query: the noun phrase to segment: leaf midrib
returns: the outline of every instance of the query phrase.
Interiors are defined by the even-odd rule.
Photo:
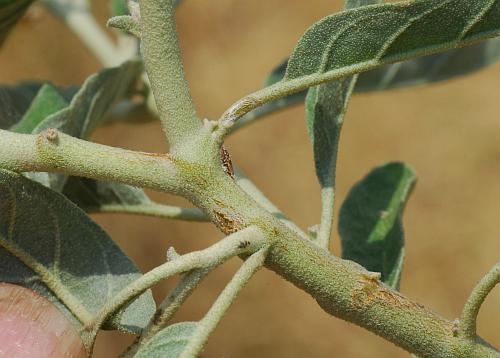
[[[39,276],[39,278],[51,291],[55,293],[59,300],[67,306],[75,317],[84,325],[92,321],[93,316],[80,302],[62,283],[58,277],[48,270],[33,257],[12,242],[10,242],[0,235],[0,245],[17,258],[24,264]]]
[[[59,277],[49,270],[42,264],[38,262],[35,258],[26,252],[20,247],[14,243],[13,239],[17,208],[15,196],[11,188],[4,186],[12,199],[11,214],[9,219],[8,232],[9,238],[6,238],[0,235],[0,245],[17,258],[40,277],[41,281],[52,291],[56,294],[59,299],[66,305],[77,319],[83,324],[91,321],[93,316],[68,289],[64,286]]]

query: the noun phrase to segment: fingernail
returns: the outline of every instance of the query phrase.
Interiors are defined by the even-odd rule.
[[[86,356],[81,339],[75,327],[54,304],[38,294],[26,288],[12,284],[0,283],[0,357],[19,358],[49,358],[81,358]]]

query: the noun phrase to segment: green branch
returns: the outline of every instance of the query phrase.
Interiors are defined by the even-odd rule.
[[[491,271],[486,274],[480,281],[473,290],[465,305],[461,316],[459,322],[458,330],[459,336],[469,340],[473,340],[476,339],[476,323],[478,314],[481,306],[488,295],[499,282],[500,284],[500,262],[498,262]]]
[[[179,179],[174,156],[137,152],[93,143],[66,135],[54,129],[50,129],[37,135],[21,134],[0,130],[0,167],[9,170],[17,172],[55,172],[64,174],[118,182],[139,187],[147,187],[170,193],[178,194],[184,190],[184,183]]]
[[[252,225],[258,226],[270,240],[270,249],[265,265],[314,297],[325,311],[333,315],[366,328],[405,349],[422,357],[468,357],[472,356],[499,357],[497,351],[478,342],[455,337],[453,323],[435,314],[381,283],[377,278],[358,265],[331,255],[303,238],[255,201],[229,176],[225,173],[219,163],[212,163],[213,167],[198,167],[170,156],[142,153],[104,146],[76,139],[52,130],[36,135],[23,135],[0,130],[0,167],[18,172],[33,171],[47,171],[114,181],[183,195],[204,211],[211,220],[225,233],[231,233]],[[201,267],[211,259],[201,253],[208,252],[217,256],[217,245],[230,245],[226,249],[240,252],[228,243],[230,236],[215,246],[206,250],[185,255],[177,260],[165,264],[145,275],[131,287],[123,291],[101,314],[101,318],[113,312],[141,292],[167,276]],[[202,142],[206,147],[197,149],[211,158],[217,155],[211,152],[219,149],[211,143]],[[257,250],[259,245],[240,250],[249,253]],[[103,322],[97,320],[94,327]]]
[[[238,294],[258,269],[262,267],[268,251],[267,248],[262,248],[247,259],[228,284],[207,313],[202,320],[197,323],[195,331],[191,337],[188,344],[180,356],[182,358],[196,357],[200,352],[207,341],[209,336],[215,329],[220,321],[236,298]]]
[[[227,232],[236,226],[257,225],[263,229],[270,241],[270,249],[266,261],[266,266],[312,296],[326,312],[342,319],[356,324],[421,357],[469,357],[474,356],[499,358],[499,352],[494,349],[479,342],[467,341],[455,336],[453,322],[443,318],[380,282],[380,275],[369,272],[356,263],[333,256],[310,241],[304,239],[253,200],[229,177],[220,168],[220,175],[208,178],[211,185],[193,178],[189,178],[194,194],[188,197],[208,214],[221,231]],[[224,208],[223,219],[221,221],[221,208]]]
[[[154,335],[167,326],[168,323],[184,302],[209,272],[212,269],[199,269],[186,273],[168,296],[164,300],[160,305],[155,315],[155,319],[151,321],[142,334],[138,343],[138,347],[139,347],[147,343]]]
[[[149,78],[164,131],[170,144],[174,148],[183,143],[201,130],[202,124],[197,117],[187,82],[185,78],[176,30],[175,17],[175,10],[171,0],[140,0],[141,51]]]
[[[154,203],[147,203],[149,204],[137,205],[123,205],[115,204],[117,205],[109,204],[101,205],[95,210],[90,209],[88,212],[95,213],[109,213],[128,214],[132,214],[171,219],[189,221],[204,222],[209,221],[208,217],[201,211],[195,208],[187,208]]]
[[[86,331],[82,334],[86,342],[90,342],[94,340],[99,329],[108,318],[124,306],[161,281],[174,275],[197,269],[215,268],[234,256],[257,251],[264,245],[266,238],[257,227],[251,226],[226,237],[212,246],[204,250],[192,252],[178,257],[148,272],[122,290],[97,313],[92,321],[85,326]]]

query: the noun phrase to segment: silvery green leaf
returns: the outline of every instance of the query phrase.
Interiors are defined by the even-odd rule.
[[[40,95],[39,91],[43,86],[47,85],[54,87],[49,83],[34,81],[24,82],[14,85],[0,85],[0,129],[11,130],[23,117],[32,104],[33,101],[37,95]],[[57,93],[68,103],[79,89],[75,86],[72,86],[64,88],[57,87]]]
[[[0,170],[0,262],[0,281],[20,284],[33,289],[53,300],[67,313],[69,311],[74,322],[88,323],[103,305],[128,284],[140,276],[139,271],[106,233],[77,207],[61,195],[16,173]],[[156,309],[150,291],[141,296],[108,322],[108,327],[138,333],[148,322]]]
[[[93,130],[103,121],[106,114],[112,105],[129,94],[131,89],[138,79],[142,72],[142,65],[140,61],[136,60],[128,61],[117,67],[109,68],[104,69],[88,78],[73,98],[69,106],[63,110],[56,113],[48,117],[38,125],[34,132],[38,133],[50,128],[55,128],[65,133],[78,138],[87,138]]]
[[[19,121],[27,110],[43,84],[42,83],[31,81],[33,82],[25,82],[15,85],[0,85],[0,129],[8,130]]]
[[[396,162],[383,165],[374,169],[351,189],[340,210],[339,221],[339,231],[342,247],[342,257],[357,262],[370,271],[381,272],[381,278],[385,283],[394,288],[399,288],[399,284],[404,261],[404,238],[402,220],[403,209],[415,183],[416,177],[413,169],[403,163]]]
[[[335,181],[337,154],[343,120],[354,87],[358,76],[356,75],[326,83],[309,89],[306,99],[306,126],[313,145],[313,149],[316,173],[321,187],[322,206],[321,221],[316,238],[322,246],[327,247],[330,240],[335,193]],[[351,8],[373,4],[379,2],[371,0],[348,0],[344,3],[346,8]]]
[[[497,62],[500,58],[500,39],[496,38],[466,47],[454,49],[441,53],[422,57],[394,64],[390,64],[373,70],[361,73],[354,91],[359,92],[377,91],[416,85],[420,85],[447,80],[472,73]],[[239,122],[236,127],[240,127],[275,111],[300,103],[305,99],[307,91],[301,91],[268,103],[245,115]],[[288,63],[288,59],[277,66],[266,79],[267,87],[284,79]],[[361,2],[353,0],[350,5]]]
[[[33,133],[39,133],[50,128],[55,128],[74,137],[86,139],[97,126],[102,123],[108,110],[119,100],[126,97],[142,72],[142,64],[136,60],[128,61],[117,67],[104,69],[88,78],[72,99],[69,105],[63,109],[47,117],[39,123],[33,131]],[[57,191],[61,191],[67,179],[66,175],[51,173],[42,178],[41,183]],[[40,180],[40,175],[33,176],[29,174],[32,179],[36,180]]]
[[[182,322],[167,327],[157,334],[136,353],[135,358],[174,358],[180,356],[188,343],[196,328],[197,324],[194,322]]]
[[[19,122],[12,126],[10,130],[21,133],[32,133],[37,126],[48,116],[61,110],[68,106],[68,101],[64,98],[59,93],[51,84],[46,83],[41,87],[25,113]]]
[[[311,88],[308,93],[306,100],[306,125],[313,146],[313,150],[316,174],[321,187],[322,206],[321,221],[317,238],[325,247],[328,244],[331,233],[335,192],[335,184],[337,153],[344,116],[357,76],[353,76],[347,78],[335,81]]]
[[[421,85],[443,81],[466,75],[475,72],[493,64],[500,60],[500,38],[495,38],[474,45],[463,48],[455,49],[442,53],[419,58],[409,61],[386,66],[375,70],[369,71],[360,75],[355,90],[357,92],[364,92],[380,90],[385,90],[417,85]]]
[[[428,0],[390,3],[362,7],[327,16],[309,28],[299,41],[289,60],[284,81],[291,80],[307,76],[315,76],[319,79],[332,77],[336,73],[340,75],[360,72],[389,63],[403,61],[411,58],[470,44],[475,41],[497,36],[500,32],[500,0],[446,0],[440,1]]]
[[[114,205],[121,206],[127,206],[148,205],[152,203],[151,201],[142,189],[137,188],[124,184],[93,180],[93,179],[74,177],[70,177],[67,182],[62,193],[69,199],[83,209],[91,212],[98,211],[104,206]]]

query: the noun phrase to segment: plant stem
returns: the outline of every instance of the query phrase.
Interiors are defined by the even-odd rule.
[[[248,125],[255,123],[255,122],[265,118],[269,115],[282,110],[292,108],[304,102],[305,94],[300,93],[296,93],[295,95],[269,102],[249,112],[236,121],[234,125],[230,129],[228,134],[232,134],[239,130],[244,128]]]
[[[238,120],[243,116],[255,109],[267,103],[304,90],[317,85],[346,77],[377,68],[385,65],[408,60],[424,55],[428,55],[445,51],[454,48],[462,47],[470,45],[487,38],[497,36],[495,33],[481,34],[476,38],[471,37],[458,43],[455,41],[444,43],[439,47],[428,48],[422,49],[418,52],[405,52],[381,59],[375,58],[371,60],[356,63],[338,68],[325,72],[319,72],[288,80],[283,80],[272,85],[256,91],[242,98],[229,107],[223,114],[219,120],[219,129],[216,135],[219,141],[227,135]]]
[[[185,78],[177,36],[175,20],[175,10],[171,0],[140,0],[141,26],[141,51],[156,102],[162,125],[172,149],[186,141],[201,130],[203,124],[198,120],[187,82]]]
[[[65,23],[105,67],[113,67],[118,65],[134,56],[136,49],[135,40],[130,41],[128,40],[121,42],[121,46],[117,46],[102,29],[96,21],[90,10],[89,4],[87,0],[43,0],[42,3],[61,19],[65,22]]]
[[[205,222],[209,221],[208,217],[200,210],[195,208],[186,208],[161,204],[156,203],[152,203],[137,205],[114,205],[108,204],[99,206],[94,209],[87,210],[88,212],[95,213],[113,213],[134,214],[170,219],[189,221]]]
[[[323,248],[329,250],[331,234],[333,223],[334,204],[335,198],[335,185],[328,187],[323,187],[321,190],[321,207],[321,217],[319,227],[316,238],[314,242],[318,244],[318,246]]]
[[[459,321],[458,334],[465,339],[472,340],[476,340],[476,324],[477,318],[480,308],[487,296],[500,281],[500,262],[498,262],[491,271],[486,274],[474,288],[464,307],[462,314]]]
[[[106,320],[108,318],[124,306],[159,282],[174,275],[196,269],[207,268],[213,268],[223,263],[232,257],[250,252],[254,252],[264,245],[266,238],[257,227],[250,226],[224,238],[212,246],[204,250],[188,253],[155,268],[131,283],[114,296],[113,300],[106,303],[95,316],[91,323],[86,325],[84,335],[87,342],[94,340],[98,330]]]
[[[190,358],[197,357],[208,339],[209,335],[213,332],[224,315],[236,298],[238,294],[258,269],[262,267],[267,254],[267,248],[262,248],[247,259],[228,284],[207,313],[202,320],[197,323],[197,327],[184,350],[179,358]]]
[[[360,266],[332,255],[306,240],[284,224],[245,193],[237,183],[223,171],[219,161],[214,160],[219,154],[219,147],[205,141],[198,142],[201,148],[191,148],[190,156],[196,155],[197,150],[201,153],[200,160],[212,160],[204,164],[188,162],[178,157],[141,153],[94,144],[49,130],[38,135],[25,135],[0,130],[0,167],[18,172],[31,171],[47,171],[114,181],[180,194],[193,202],[225,233],[231,233],[252,225],[258,226],[271,241],[266,266],[314,297],[325,311],[335,316],[363,327],[375,333],[422,358],[449,357],[500,357],[498,351],[479,342],[455,337],[453,323],[439,316],[379,282]],[[170,263],[160,269],[162,275],[187,271],[201,266],[184,260],[185,267],[180,270]],[[147,288],[158,279],[158,270],[144,275]],[[121,298],[127,300],[128,296],[123,292]],[[247,252],[258,249],[252,245]],[[196,258],[200,253],[193,253],[191,257]]]
[[[141,335],[139,340],[127,349],[127,351],[123,353],[121,357],[125,358],[134,356],[138,349],[147,343],[154,335],[167,326],[168,323],[184,302],[198,285],[211,270],[210,268],[208,269],[204,269],[194,270],[185,274],[179,282],[160,305],[151,321]]]
[[[56,172],[71,175],[118,182],[139,187],[148,187],[171,193],[180,193],[184,186],[177,176],[177,169],[175,165],[175,158],[169,155],[165,155],[137,152],[93,143],[66,135],[54,129],[50,129],[37,135],[21,134],[0,130],[0,167],[17,172]]]
[[[315,298],[322,308],[327,312],[346,321],[354,323],[423,358],[448,357],[499,357],[499,352],[479,342],[467,341],[454,335],[453,323],[443,318],[380,282],[377,277],[356,263],[333,256],[310,241],[303,239],[254,201],[228,176],[220,168],[220,173],[215,175],[216,167],[210,169],[211,176],[205,176],[203,182],[193,177],[186,177],[193,187],[192,194],[187,197],[210,216],[219,229],[224,232],[245,225],[257,225],[265,231],[270,241],[270,249],[266,261],[266,266]],[[207,181],[214,184],[207,186]]]

